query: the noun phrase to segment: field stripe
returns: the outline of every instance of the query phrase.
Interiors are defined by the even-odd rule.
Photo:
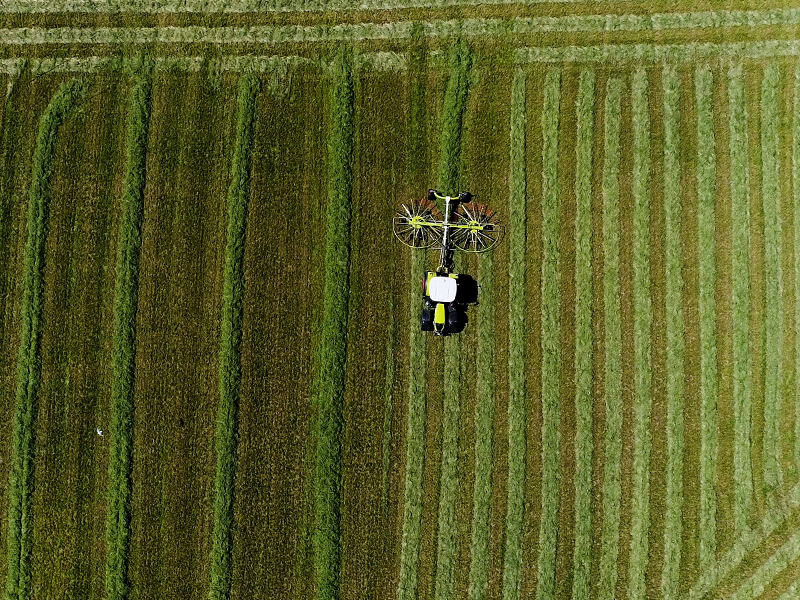
[[[556,552],[558,540],[558,515],[560,499],[560,372],[560,312],[561,308],[559,231],[560,227],[560,203],[558,173],[558,159],[561,73],[557,70],[548,70],[545,81],[542,115],[543,146],[542,151],[543,172],[542,177],[542,240],[543,246],[542,269],[542,371],[542,452],[541,516],[539,538],[537,600],[549,600],[555,597]]]
[[[572,598],[588,600],[591,557],[593,429],[592,312],[592,247],[591,214],[592,192],[591,188],[594,127],[595,71],[585,70],[580,75],[577,108],[576,188],[577,206],[575,221],[576,250],[575,281],[576,290],[575,311],[575,378],[576,382],[575,493],[575,543],[573,557],[573,577]]]
[[[794,261],[795,283],[795,386],[795,399],[800,398],[800,62],[795,66],[794,75],[793,135],[792,172],[794,227]],[[800,469],[800,410],[795,408],[795,462],[798,469]]]
[[[460,354],[461,346],[459,336],[445,338],[444,357],[444,386],[442,436],[442,451],[439,498],[437,553],[435,585],[435,598],[440,599],[452,598],[454,594],[455,578],[456,534],[456,506],[459,490],[459,478],[458,467],[461,390]],[[461,171],[461,154],[463,134],[463,121],[469,89],[469,75],[472,64],[471,50],[463,40],[459,40],[450,50],[450,74],[444,101],[440,142],[439,189],[454,196],[462,188]]]
[[[633,77],[632,90],[634,139],[633,143],[634,243],[633,254],[634,302],[634,349],[635,389],[633,479],[630,555],[628,577],[628,597],[632,600],[641,600],[645,594],[645,579],[647,567],[650,513],[649,496],[650,485],[649,474],[652,440],[650,430],[650,417],[652,401],[650,389],[652,379],[651,344],[652,309],[650,295],[650,217],[649,213],[650,159],[650,124],[648,104],[648,86],[647,71],[638,68]]]
[[[664,193],[665,248],[666,273],[665,278],[666,326],[666,374],[667,431],[666,506],[664,540],[664,560],[661,583],[661,592],[664,600],[674,600],[677,596],[680,576],[683,494],[684,427],[683,419],[684,401],[684,324],[682,306],[683,280],[681,270],[681,178],[679,158],[680,147],[679,82],[676,68],[672,64],[663,69]]]
[[[382,458],[381,489],[381,501],[384,518],[389,516],[389,495],[391,463],[391,444],[393,435],[392,426],[392,418],[394,410],[394,385],[396,368],[395,363],[395,350],[394,346],[396,333],[395,312],[395,300],[392,296],[388,313],[386,353],[386,363],[384,385],[384,418],[382,430],[383,434],[381,450]]]
[[[732,292],[734,333],[733,338],[733,395],[735,426],[734,431],[734,518],[736,531],[741,532],[746,529],[752,503],[753,488],[751,459],[752,449],[752,385],[749,343],[750,309],[750,240],[749,229],[750,217],[747,116],[744,92],[743,70],[740,63],[731,67],[728,73],[732,216],[733,226],[733,246],[732,267],[733,279]]]
[[[731,596],[730,600],[751,600],[761,595],[776,576],[787,568],[790,563],[800,558],[800,531],[787,541],[739,588],[735,594]]]
[[[32,501],[34,482],[35,433],[38,410],[38,397],[41,384],[41,352],[42,314],[44,302],[44,265],[49,203],[51,199],[52,169],[59,128],[71,114],[85,93],[84,84],[78,80],[71,80],[61,85],[40,119],[36,147],[33,159],[27,218],[27,238],[23,263],[23,296],[20,308],[21,328],[16,380],[15,409],[9,489],[8,548],[6,593],[9,600],[27,600],[31,593],[31,562],[33,528]]]
[[[322,600],[338,598],[341,551],[341,445],[347,348],[346,337],[348,318],[351,202],[352,188],[353,123],[354,95],[350,56],[346,49],[339,52],[333,66],[330,94],[330,130],[328,142],[328,202],[326,218],[325,282],[323,296],[323,312],[320,331],[318,372],[315,377],[316,438],[315,487],[315,526],[314,535],[316,598]]]
[[[223,291],[219,370],[220,398],[216,428],[216,450],[217,460],[214,503],[214,524],[211,555],[211,578],[209,596],[210,600],[226,600],[230,595],[232,575],[233,527],[235,492],[238,415],[241,383],[241,349],[245,284],[244,277],[244,254],[250,183],[250,176],[258,80],[251,74],[239,79],[237,129],[231,173],[232,177],[227,199],[228,222]]]
[[[603,513],[600,567],[599,600],[614,600],[615,594],[619,537],[621,492],[622,416],[622,350],[619,266],[620,242],[619,219],[620,119],[621,81],[617,79],[609,79],[606,90],[604,135],[605,159],[602,178],[603,212],[603,278],[605,337],[605,373],[604,377],[605,417],[603,497]]]
[[[778,103],[779,69],[776,64],[770,64],[765,69],[762,83],[761,112],[762,195],[764,219],[765,283],[766,289],[764,335],[765,361],[763,465],[765,485],[772,490],[780,485],[782,480],[779,463],[779,425],[781,410],[780,388],[782,357],[782,283],[780,269],[781,257],[780,204],[779,126],[780,120]]]
[[[141,234],[146,173],[147,143],[151,112],[152,76],[146,69],[136,73],[129,103],[125,177],[117,257],[114,311],[114,325],[112,359],[112,383],[107,531],[106,591],[110,600],[122,600],[128,597],[128,556],[130,544],[131,494],[135,376],[135,364]]]
[[[520,596],[522,569],[522,542],[525,496],[525,479],[527,443],[526,428],[525,358],[526,304],[525,288],[526,272],[526,196],[527,190],[526,155],[526,99],[527,77],[524,71],[516,69],[512,82],[510,135],[511,139],[510,159],[509,270],[509,349],[508,370],[509,390],[508,423],[508,472],[506,532],[502,587],[504,600],[518,600]]]
[[[787,589],[777,600],[796,600],[800,595],[800,580],[798,580]]]
[[[716,312],[714,293],[716,277],[715,252],[715,216],[714,212],[716,177],[716,161],[713,129],[712,94],[712,72],[708,66],[698,66],[695,72],[695,87],[697,119],[697,188],[698,205],[697,214],[698,224],[700,344],[701,348],[700,367],[701,454],[700,475],[700,512],[699,535],[700,540],[699,561],[701,569],[706,569],[715,556],[716,546],[716,517],[717,507],[715,481],[716,477],[717,437],[717,350],[715,320]]]

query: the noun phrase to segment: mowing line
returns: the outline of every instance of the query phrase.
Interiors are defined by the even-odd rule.
[[[146,173],[147,143],[151,112],[152,75],[148,64],[136,74],[129,102],[127,130],[126,166],[117,258],[114,311],[114,324],[112,358],[112,382],[107,523],[106,590],[109,600],[124,600],[129,595],[128,562],[131,532],[131,476],[132,472],[136,342],[141,234]]]
[[[592,387],[592,252],[591,207],[592,150],[594,131],[595,74],[593,70],[584,70],[580,75],[577,108],[576,188],[577,208],[575,220],[576,251],[575,280],[576,291],[575,308],[575,338],[576,422],[575,455],[576,466],[575,481],[575,542],[573,558],[573,578],[572,597],[577,600],[589,598],[589,582],[591,559],[592,490],[593,410]]]
[[[794,95],[792,172],[794,209],[794,260],[795,284],[795,398],[800,398],[800,62],[794,69]],[[795,409],[795,462],[798,469],[800,469],[800,410]]]
[[[616,588],[621,499],[622,410],[622,348],[619,268],[620,242],[619,217],[620,120],[621,81],[613,78],[608,81],[606,90],[604,135],[605,153],[602,188],[603,202],[603,245],[605,348],[605,374],[604,379],[605,415],[603,502],[603,511],[599,591],[599,600],[614,600]]]
[[[766,66],[762,82],[761,115],[762,195],[763,201],[764,227],[765,278],[766,292],[764,334],[765,356],[764,445],[763,456],[764,482],[768,488],[773,489],[780,486],[782,480],[779,463],[779,428],[781,409],[780,384],[781,379],[783,327],[781,304],[783,285],[781,277],[780,185],[779,142],[780,110],[778,105],[779,69],[775,63]]]
[[[543,139],[542,158],[543,162],[542,185],[542,238],[543,246],[542,269],[542,372],[542,453],[541,516],[539,538],[537,600],[549,600],[555,597],[555,562],[558,539],[558,515],[560,499],[560,409],[559,404],[560,372],[560,251],[559,245],[560,217],[560,204],[558,178],[558,157],[561,73],[557,70],[549,70],[546,74],[541,122]]]
[[[525,400],[525,321],[526,197],[527,180],[526,165],[526,98],[527,78],[523,69],[517,69],[513,76],[511,97],[510,152],[509,276],[509,349],[508,368],[509,390],[508,423],[508,473],[506,533],[502,587],[504,600],[518,600],[520,596],[522,569],[522,541],[525,495],[526,422],[527,418]]]
[[[666,343],[667,350],[666,363],[667,380],[666,385],[668,454],[666,476],[666,506],[664,540],[664,560],[661,583],[661,590],[664,600],[673,600],[677,597],[680,575],[683,492],[684,425],[683,421],[684,399],[684,326],[682,306],[683,280],[681,270],[681,178],[679,158],[680,147],[679,92],[679,81],[676,69],[672,64],[663,69],[664,191],[665,249]]]
[[[633,120],[634,138],[633,142],[634,244],[633,250],[634,306],[634,362],[635,376],[634,438],[632,508],[630,552],[628,576],[628,597],[633,600],[644,599],[649,543],[649,529],[650,517],[649,494],[650,487],[649,472],[652,441],[650,430],[650,418],[652,401],[650,389],[652,378],[651,345],[652,308],[650,294],[650,217],[649,213],[650,159],[650,124],[648,104],[648,79],[646,70],[639,69],[634,73],[632,85]]]
[[[715,217],[714,212],[716,177],[716,163],[712,105],[712,72],[708,66],[698,66],[695,72],[695,89],[697,112],[697,174],[699,258],[699,300],[701,356],[700,361],[701,446],[700,477],[700,515],[699,534],[700,542],[699,559],[700,567],[705,570],[714,559],[716,548],[716,522],[717,502],[716,498],[717,412],[716,400],[718,385],[716,330],[715,326],[716,310],[714,294],[716,277],[715,252]]]
[[[384,414],[382,448],[382,474],[381,479],[382,483],[381,502],[384,517],[388,517],[389,505],[389,493],[391,460],[392,418],[394,407],[394,398],[393,391],[394,387],[395,369],[394,341],[396,330],[394,313],[395,309],[395,300],[393,295],[390,299],[390,308],[388,314],[386,353],[386,364],[384,386]]]
[[[787,589],[777,600],[796,600],[800,595],[800,580],[798,580]]]
[[[777,575],[785,570],[790,563],[800,558],[800,531],[782,545],[730,598],[730,600],[752,600],[760,596]]]
[[[733,241],[732,271],[733,275],[732,294],[734,334],[733,339],[733,399],[735,420],[734,435],[734,477],[735,481],[734,502],[734,518],[736,531],[740,533],[748,527],[747,521],[751,512],[753,489],[751,456],[752,452],[752,381],[749,343],[750,309],[750,237],[749,233],[750,213],[747,121],[742,64],[738,64],[731,67],[728,73],[729,85],[729,112]]]
[[[452,337],[445,340],[443,417],[442,430],[442,451],[438,519],[437,554],[435,584],[435,598],[452,598],[454,593],[456,544],[456,505],[459,489],[458,456],[459,449],[461,369],[459,337]],[[457,194],[462,185],[461,176],[461,157],[463,122],[469,88],[469,75],[472,64],[471,51],[464,40],[459,40],[450,50],[450,75],[444,100],[440,146],[439,185],[445,193]]]
[[[241,349],[245,284],[244,275],[244,251],[245,247],[256,102],[259,85],[258,79],[250,74],[239,79],[237,131],[232,166],[232,178],[228,193],[228,224],[223,291],[219,369],[220,399],[216,429],[216,447],[217,461],[214,508],[214,523],[211,554],[211,577],[209,596],[210,600],[226,600],[230,595],[232,578],[233,526],[235,491],[238,416],[241,382]]]
[[[316,598],[320,600],[333,600],[339,596],[341,550],[341,444],[347,348],[346,335],[348,322],[351,200],[352,189],[353,121],[354,95],[351,54],[345,49],[338,53],[333,64],[330,92],[330,131],[328,143],[329,177],[326,222],[325,282],[323,296],[323,311],[320,333],[314,404],[317,410],[316,422],[315,505],[316,524],[314,531]]]
[[[31,563],[33,527],[32,502],[34,479],[35,432],[38,410],[38,396],[41,385],[41,355],[42,313],[44,302],[44,265],[47,224],[51,194],[53,160],[59,129],[85,94],[85,88],[80,80],[71,80],[61,85],[40,120],[36,147],[33,159],[27,218],[27,236],[23,266],[23,296],[20,308],[21,318],[20,348],[18,356],[11,468],[9,488],[8,544],[6,593],[8,600],[28,600],[31,592]]]

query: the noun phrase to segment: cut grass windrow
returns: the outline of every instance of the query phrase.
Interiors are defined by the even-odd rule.
[[[622,410],[622,349],[620,287],[619,272],[620,237],[619,220],[620,117],[621,81],[613,78],[607,82],[604,129],[605,159],[602,176],[603,216],[603,278],[605,337],[605,367],[604,386],[605,410],[603,501],[600,576],[598,587],[598,597],[602,600],[614,600],[616,588],[621,498]]]
[[[151,111],[152,73],[149,65],[143,64],[141,69],[135,73],[128,109],[125,175],[117,255],[112,360],[112,384],[107,522],[106,588],[109,600],[123,600],[129,596],[128,561],[131,533],[131,481],[133,461],[135,368],[140,254],[146,168],[147,145]]]
[[[648,105],[648,79],[646,70],[638,69],[634,74],[632,84],[633,136],[633,190],[634,202],[633,225],[634,231],[633,254],[634,334],[634,438],[631,534],[628,579],[628,599],[639,600],[645,598],[646,586],[645,580],[649,548],[650,498],[650,481],[649,476],[652,441],[650,429],[650,422],[652,399],[650,390],[652,378],[651,345],[652,310],[650,294],[651,279],[650,272],[650,124]]]
[[[664,160],[663,167],[664,185],[665,269],[666,334],[666,385],[667,423],[666,504],[664,538],[664,559],[661,583],[661,590],[664,600],[677,599],[680,570],[681,550],[683,494],[684,424],[683,420],[684,400],[684,324],[682,306],[683,280],[681,270],[681,178],[679,158],[680,147],[679,112],[679,81],[676,68],[668,65],[663,72],[663,116]]]
[[[556,552],[558,540],[558,514],[560,499],[560,406],[560,312],[561,308],[559,235],[560,229],[560,204],[558,178],[558,158],[561,73],[557,70],[548,70],[545,79],[541,121],[543,142],[542,153],[542,241],[543,245],[542,268],[542,368],[542,451],[541,517],[539,535],[537,600],[549,600],[555,597]]]
[[[38,410],[38,397],[41,386],[41,353],[42,315],[44,303],[44,261],[54,156],[59,129],[85,94],[84,83],[73,79],[61,85],[39,121],[38,135],[32,164],[31,183],[28,196],[27,235],[23,261],[23,295],[20,308],[21,320],[21,333],[16,376],[15,415],[13,428],[11,470],[9,485],[8,545],[6,595],[7,600],[27,600],[31,594],[31,564],[33,525],[32,503],[34,480],[35,433]]]
[[[796,533],[766,560],[752,576],[731,596],[729,600],[754,600],[762,595],[774,578],[800,557],[800,532]]]
[[[580,76],[578,97],[576,109],[577,114],[576,183],[577,210],[575,220],[576,255],[575,274],[576,297],[575,302],[575,374],[576,387],[575,398],[576,422],[575,453],[575,512],[572,598],[576,600],[588,600],[591,558],[592,492],[593,429],[592,310],[592,255],[591,208],[592,150],[594,135],[594,116],[595,76],[594,71],[584,70]]]
[[[228,222],[223,290],[221,336],[219,362],[219,382],[220,396],[216,429],[216,449],[217,461],[214,504],[214,523],[211,554],[211,579],[209,591],[209,600],[226,600],[230,595],[233,567],[232,563],[238,417],[241,383],[241,349],[245,284],[244,275],[244,251],[245,247],[256,103],[259,81],[255,76],[245,75],[239,79],[237,130],[231,171],[232,175],[227,200]]]
[[[348,318],[350,248],[350,223],[352,190],[354,90],[352,76],[352,55],[348,49],[343,49],[337,55],[332,67],[332,80],[330,88],[330,126],[328,142],[328,201],[326,217],[325,281],[323,296],[323,308],[314,389],[316,459],[314,476],[315,504],[315,525],[313,538],[316,596],[317,600],[332,600],[339,597],[341,550],[341,490],[342,486],[341,445],[347,347],[346,337]]]
[[[793,76],[794,82],[792,170],[794,241],[795,302],[794,324],[795,328],[795,371],[794,388],[795,398],[800,398],[800,62],[795,68]],[[795,410],[795,444],[794,455],[796,467],[800,470],[800,410]]]
[[[796,600],[800,595],[800,580],[798,580],[789,587],[777,600]]]
[[[716,507],[717,407],[717,351],[715,321],[716,309],[714,294],[716,277],[715,252],[715,210],[716,163],[712,105],[712,72],[708,66],[698,66],[695,72],[695,88],[697,119],[697,211],[698,227],[700,344],[701,348],[700,365],[701,457],[700,466],[700,488],[699,559],[700,567],[704,570],[714,560],[716,548]]]
[[[767,66],[764,72],[761,94],[761,120],[762,196],[764,220],[764,253],[765,263],[764,272],[766,291],[764,333],[765,368],[763,458],[764,483],[771,491],[781,484],[781,477],[779,461],[779,429],[781,410],[781,374],[783,335],[782,329],[782,297],[783,287],[781,277],[780,173],[779,144],[780,112],[778,104],[778,93],[780,73],[777,64],[773,63]]]
[[[461,400],[460,339],[456,336],[445,339],[444,358],[444,386],[442,436],[442,450],[439,497],[436,572],[435,581],[435,598],[447,599],[454,597],[456,544],[456,503],[459,491],[458,454],[460,423],[461,418],[460,409]],[[461,179],[461,161],[463,122],[469,88],[469,79],[472,62],[471,50],[464,40],[459,40],[450,50],[450,73],[443,106],[440,144],[439,189],[449,194],[457,195],[463,183]]]
[[[509,339],[508,378],[509,382],[508,431],[508,471],[506,531],[502,588],[504,600],[517,600],[520,596],[522,568],[522,541],[525,495],[526,441],[525,362],[526,298],[525,294],[526,222],[526,195],[527,191],[526,154],[526,96],[527,78],[524,70],[518,69],[513,75],[511,100],[510,147],[509,280]]]
[[[734,520],[737,533],[747,529],[752,502],[753,489],[752,472],[752,383],[749,341],[750,313],[750,213],[747,118],[742,64],[731,66],[728,76],[731,179],[731,192],[733,232],[732,274],[733,334],[733,393],[734,415]]]

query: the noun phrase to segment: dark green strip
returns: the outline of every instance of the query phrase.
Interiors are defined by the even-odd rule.
[[[106,589],[109,600],[122,600],[128,597],[128,556],[130,540],[130,517],[135,375],[136,321],[138,302],[138,285],[144,191],[146,179],[146,156],[151,107],[152,77],[148,69],[137,74],[130,98],[127,127],[126,167],[117,258],[112,359],[112,385],[108,509],[107,526]]]
[[[232,179],[228,192],[228,224],[223,291],[219,373],[220,399],[216,429],[216,446],[217,462],[214,507],[214,524],[211,555],[211,577],[209,596],[210,600],[226,600],[230,595],[232,572],[232,533],[233,529],[238,410],[241,384],[241,348],[245,283],[244,278],[244,250],[245,246],[256,101],[259,83],[254,75],[246,75],[239,80],[237,129],[232,166]]]
[[[27,600],[30,596],[31,557],[33,529],[32,500],[34,481],[35,432],[41,376],[40,342],[42,333],[42,313],[44,302],[44,259],[51,188],[53,158],[59,129],[85,94],[85,88],[81,81],[73,79],[61,85],[40,120],[36,147],[33,159],[27,218],[27,236],[23,266],[23,296],[20,309],[21,317],[20,349],[18,354],[14,428],[12,442],[12,462],[9,489],[7,600]]]
[[[328,144],[329,173],[325,267],[325,282],[314,400],[316,410],[315,525],[314,535],[316,598],[322,600],[335,600],[339,594],[341,546],[341,441],[343,421],[349,292],[350,224],[352,185],[354,94],[352,76],[352,53],[345,49],[338,53],[332,65],[332,83],[330,89],[330,128]]]

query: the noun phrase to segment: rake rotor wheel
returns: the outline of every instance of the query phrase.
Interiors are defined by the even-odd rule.
[[[401,209],[393,219],[393,227],[395,235],[402,243],[414,248],[429,248],[441,242],[441,228],[429,225],[431,223],[441,223],[442,215],[436,204],[425,199],[416,199],[407,204],[403,204]]]
[[[500,241],[503,232],[495,211],[483,204],[475,202],[470,202],[459,205],[456,214],[458,218],[457,225],[470,225],[473,229],[455,229],[451,241],[458,249],[468,252],[483,252],[492,248]]]

